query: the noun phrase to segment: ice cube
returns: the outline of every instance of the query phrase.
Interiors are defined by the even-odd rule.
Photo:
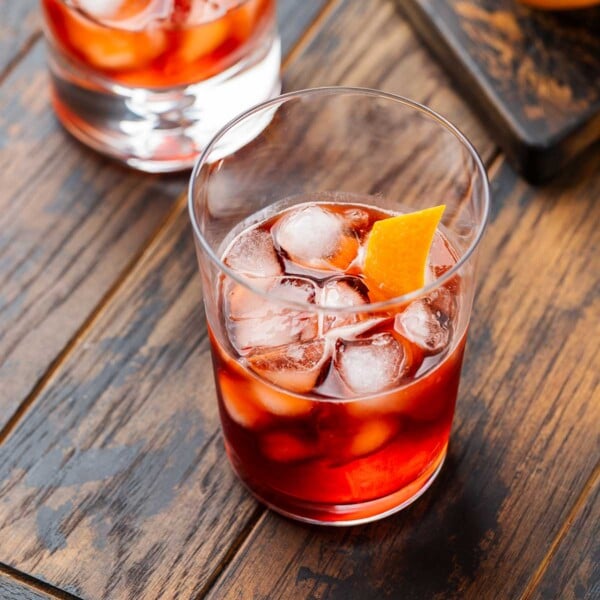
[[[233,243],[226,252],[224,260],[225,264],[239,273],[254,277],[272,277],[282,274],[282,267],[275,249],[270,232],[254,228],[247,231],[235,239]]]
[[[118,13],[122,9],[122,5],[125,5],[126,0],[76,0],[75,4],[76,6],[90,15],[99,18],[110,17]]]
[[[309,391],[315,386],[325,360],[325,340],[316,340],[315,341],[296,343],[264,352],[251,354],[246,358],[252,370],[265,379],[289,391],[300,393]]]
[[[226,323],[232,344],[243,354],[260,347],[274,347],[314,339],[318,332],[318,317],[316,311],[297,309],[261,296],[240,285],[230,282],[226,297]],[[281,299],[314,304],[316,295],[316,285],[311,281],[303,278],[277,277],[270,282],[267,292]]]
[[[351,230],[355,232],[360,238],[366,231],[370,222],[370,217],[368,212],[359,208],[353,207],[343,211],[342,215]]]
[[[360,425],[358,430],[352,438],[350,444],[350,453],[355,457],[367,455],[379,449],[383,446],[394,436],[398,429],[397,421],[391,419],[380,418],[367,420]]]
[[[166,49],[167,39],[165,32],[159,29],[149,29],[145,31],[135,31],[117,30],[99,25],[78,15],[75,15],[64,22],[68,37],[74,47],[76,47],[91,64],[102,69],[132,69],[141,68],[157,57]]]
[[[345,308],[363,305],[369,303],[368,289],[364,283],[358,277],[348,276],[330,278],[324,285],[320,295],[319,304],[326,307]],[[338,327],[356,322],[359,318],[356,313],[346,314],[342,313],[323,314],[323,333],[334,327]]]
[[[203,58],[221,46],[227,39],[230,31],[230,27],[227,19],[218,19],[207,23],[186,28],[180,37],[177,55],[184,62],[193,62]]]
[[[256,402],[251,385],[244,381],[233,378],[223,371],[220,371],[218,375],[218,386],[222,402],[229,416],[238,424],[246,428],[254,428],[263,424],[268,419],[268,415],[263,411],[261,406]]]
[[[368,288],[360,278],[351,276],[342,276],[329,279],[324,285],[319,304],[323,306],[339,308],[352,307],[369,303]]]
[[[324,338],[329,342],[341,339],[350,341],[355,339],[359,336],[363,336],[376,327],[380,325],[384,322],[390,320],[389,317],[373,317],[359,320],[330,329],[324,334]]]
[[[430,354],[436,354],[447,348],[450,338],[450,320],[449,315],[437,308],[430,298],[414,301],[401,313],[395,317],[394,328],[399,334]]]
[[[158,22],[167,18],[171,9],[170,0],[74,0],[77,7],[104,25],[130,31],[141,31]]]
[[[355,236],[348,232],[342,218],[336,214],[315,205],[311,205],[292,211],[281,219],[277,224],[274,231],[274,235],[277,245],[284,250],[291,260],[304,266],[320,269],[334,269],[345,270],[355,258],[359,247],[358,241]]]
[[[317,454],[317,448],[308,442],[298,437],[286,432],[282,432],[274,431],[261,436],[261,449],[265,456],[271,460],[278,462],[294,462],[311,458]]]
[[[403,374],[404,361],[404,350],[400,343],[390,334],[385,333],[375,335],[370,338],[351,341],[345,340],[338,340],[334,363],[339,375],[353,393],[360,394],[370,394],[389,389],[398,383]]]
[[[442,322],[453,319],[455,317],[457,309],[457,296],[456,289],[457,283],[453,278],[443,286],[441,286],[430,293],[427,297],[427,301],[435,312],[439,320]],[[449,289],[450,287],[454,287],[454,292]]]
[[[240,0],[174,0],[174,4],[173,13],[178,17],[184,16],[188,24],[195,24],[204,23],[222,18],[230,11],[241,4]],[[258,1],[260,5],[260,0],[253,0],[250,2],[246,0],[246,3],[254,4]]]
[[[448,242],[447,239],[438,232],[436,232],[433,239],[429,255],[430,261],[429,269],[433,279],[438,278],[447,271],[455,264],[457,259]]]

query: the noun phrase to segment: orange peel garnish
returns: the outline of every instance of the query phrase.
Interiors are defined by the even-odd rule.
[[[424,286],[426,265],[434,235],[445,209],[445,204],[416,212],[404,214],[377,221],[373,226],[368,240],[363,271],[366,278],[388,297],[400,296],[416,290]]]

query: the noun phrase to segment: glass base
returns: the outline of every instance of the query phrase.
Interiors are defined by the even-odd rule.
[[[447,446],[445,446],[430,467],[418,478],[407,486],[387,496],[366,502],[351,504],[325,504],[306,501],[270,490],[257,490],[255,486],[243,477],[236,465],[236,460],[226,444],[227,451],[233,470],[254,497],[272,510],[286,517],[299,521],[312,524],[332,526],[348,526],[364,524],[385,518],[407,507],[419,498],[432,484],[441,470],[447,453]]]
[[[281,91],[280,70],[280,40],[275,38],[226,71],[206,81],[169,90],[154,90],[121,86],[92,76],[80,66],[68,60],[54,48],[48,49],[53,87],[53,102],[56,113],[64,127],[74,136],[88,146],[139,170],[156,173],[178,171],[190,168],[199,154],[218,130],[237,115],[253,105],[277,96]]]

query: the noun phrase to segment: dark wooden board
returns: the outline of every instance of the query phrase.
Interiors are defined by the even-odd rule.
[[[557,598],[570,598],[580,600],[593,600],[600,597],[600,469],[598,469],[595,479],[592,483],[590,492],[566,533],[564,540],[549,562],[544,567],[543,576],[531,598],[535,600],[553,600]]]
[[[2,184],[0,195],[0,401],[0,432],[23,402],[35,389],[61,352],[140,254],[145,246],[173,209],[177,199],[185,189],[189,174],[159,177],[132,172],[100,157],[71,139],[58,124],[50,107],[43,41],[39,40],[0,87],[0,168]],[[282,42],[286,53],[293,46],[327,1],[321,0],[298,6],[294,0],[279,2]],[[29,21],[25,16],[16,32],[25,35]]]
[[[17,62],[20,55],[24,53],[40,34],[41,19],[40,15],[39,0],[20,0],[16,2],[9,0],[3,0],[0,6],[0,83],[3,78],[6,70]]]
[[[540,191],[524,184],[505,163],[493,175],[494,205],[492,220],[480,257],[480,277],[448,461],[433,487],[409,509],[378,523],[347,529],[326,529],[297,524],[269,512],[261,519],[208,598],[316,598],[337,600],[451,598],[471,599],[520,598],[546,559],[593,472],[598,456],[597,425],[600,421],[600,359],[597,350],[600,303],[597,274],[591,267],[600,241],[596,224],[600,218],[600,155],[589,157],[580,168]],[[581,536],[584,548],[593,537],[584,525],[571,535]]]
[[[436,55],[453,76],[515,168],[532,182],[541,182],[558,173],[562,167],[600,138],[600,8],[566,13],[554,13],[533,10],[518,4],[515,0],[397,0],[398,7],[405,13]]]
[[[151,246],[110,304],[103,310],[0,449],[0,560],[84,598],[185,598],[204,593],[220,573],[263,511],[231,475],[222,448],[192,237],[183,209]],[[433,64],[410,30],[385,0],[365,4],[346,1],[328,17],[311,43],[288,67],[286,84],[294,88],[330,83],[394,86],[409,78],[417,99],[443,102],[450,117],[459,119],[478,138],[483,153],[490,156],[494,147],[457,96],[448,90],[445,75]],[[322,58],[336,36],[349,47],[350,61],[335,71]],[[421,86],[414,79],[424,77]]]

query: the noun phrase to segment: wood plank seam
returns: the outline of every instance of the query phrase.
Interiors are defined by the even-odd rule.
[[[36,31],[29,36],[14,57],[9,61],[4,69],[0,73],[0,84],[1,86],[18,65],[38,42],[42,37],[42,31]]]
[[[313,37],[317,34],[320,29],[322,23],[328,19],[330,14],[334,12],[337,7],[344,0],[328,0],[317,14],[313,21],[309,25],[304,32],[292,46],[288,54],[282,61],[282,71],[284,71],[290,63],[294,61],[295,59],[308,44]]]
[[[49,367],[30,393],[19,406],[7,423],[0,431],[0,445],[4,442],[33,404],[42,391],[51,380],[64,362],[78,346],[79,342],[93,326],[129,277],[146,254],[154,247],[156,240],[160,238],[162,234],[179,216],[184,209],[186,202],[186,194],[182,194],[177,200],[165,219],[150,237],[147,244],[132,259],[89,315],[63,349],[52,362]]]
[[[42,581],[0,562],[0,573],[13,580],[19,583],[34,589],[49,596],[51,596],[60,600],[82,600],[80,597],[65,591],[50,584]]]
[[[519,600],[529,600],[532,596],[542,579],[553,558],[577,516],[583,508],[600,476],[600,462],[599,460],[592,473],[584,485],[581,491],[553,540],[549,548],[527,585]]]
[[[236,537],[221,561],[215,568],[196,597],[196,600],[201,600],[206,597],[222,573],[229,566],[240,550],[241,547],[248,541],[249,535],[263,518],[267,511],[261,504],[257,504],[253,512],[247,522]]]

